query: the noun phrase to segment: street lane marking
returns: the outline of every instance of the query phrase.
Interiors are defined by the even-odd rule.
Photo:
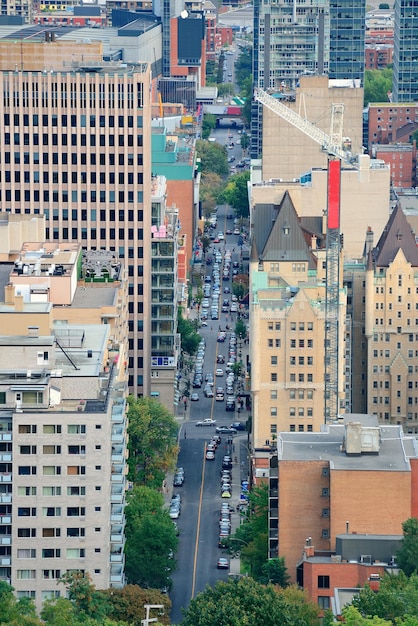
[[[193,567],[192,583],[191,598],[193,599],[195,594],[196,574],[199,542],[200,526],[201,514],[203,497],[206,456],[205,452],[207,443],[205,440],[203,448],[203,457],[202,472],[200,492],[198,512],[196,536],[195,545]]]

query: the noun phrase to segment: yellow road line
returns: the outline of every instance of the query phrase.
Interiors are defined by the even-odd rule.
[[[204,484],[205,465],[206,459],[205,451],[206,447],[206,442],[204,442],[204,449],[202,470],[202,474],[200,492],[198,512],[197,525],[195,545],[194,558],[193,566],[192,585],[191,598],[193,598],[195,593],[196,575],[198,553],[200,530],[200,525],[202,505],[203,498]]]

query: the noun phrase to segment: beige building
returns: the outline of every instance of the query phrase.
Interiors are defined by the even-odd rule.
[[[51,71],[51,66],[54,71],[69,71],[73,63],[93,63],[102,62],[103,56],[103,42],[86,40],[80,45],[78,41],[56,40],[55,33],[50,31],[46,28],[44,32],[39,32],[39,37],[45,37],[44,41],[35,41],[12,38],[4,38],[0,40],[0,71]]]
[[[0,373],[0,548],[2,556],[1,578],[14,586],[18,598],[26,596],[33,598],[39,611],[44,600],[65,594],[57,581],[64,572],[78,570],[88,572],[97,588],[120,587],[124,586],[124,508],[126,484],[126,410],[127,376],[124,364],[124,345],[114,342],[109,324],[70,325],[62,320],[54,322],[53,309],[51,302],[25,302],[9,284],[6,288],[5,303],[0,305],[0,353],[2,366]]]
[[[332,80],[325,76],[300,76],[300,84],[293,97],[283,101],[289,108],[311,122],[325,133],[330,134],[332,103],[344,104],[343,127],[342,135],[351,142],[351,151],[353,155],[362,154],[362,115],[364,100],[363,89],[354,85],[352,81]],[[263,148],[261,176],[263,180],[278,178],[290,181],[313,168],[327,168],[327,155],[315,141],[264,106],[263,111]]]
[[[341,173],[341,224],[340,229],[344,239],[344,256],[349,258],[360,257],[363,252],[365,234],[369,226],[373,225],[375,232],[379,233],[383,231],[389,217],[390,201],[390,167],[381,162],[371,161],[368,155],[363,155],[359,162],[359,169],[346,169],[343,165]],[[251,205],[273,202],[279,204],[284,194],[288,190],[298,215],[302,218],[322,217],[327,207],[327,170],[326,165],[321,168],[307,169],[305,176],[295,181],[291,179],[280,181],[271,181],[265,180],[251,185]],[[324,220],[320,233],[325,234],[326,225]]]
[[[252,214],[253,231],[252,254],[250,265],[250,341],[251,387],[253,406],[253,448],[273,445],[279,431],[304,432],[319,431],[324,421],[324,396],[325,286],[325,249],[318,249],[316,236],[309,232],[297,215],[289,194],[285,193],[279,205],[257,205]],[[340,343],[344,342],[345,294],[341,287],[338,313]],[[339,394],[340,404],[344,412],[344,399],[342,379],[340,378]],[[340,350],[339,367],[342,373],[344,364],[344,350]]]
[[[80,65],[71,71],[55,71],[52,56],[48,67],[54,71],[1,72],[0,77],[0,116],[1,120],[0,167],[2,190],[0,209],[7,212],[46,216],[46,241],[81,242],[83,250],[108,250],[125,262],[128,274],[129,314],[129,388],[135,394],[149,395],[150,389],[151,341],[150,310],[151,216],[150,212],[151,148],[150,64],[129,65],[106,63]]]
[[[365,276],[365,334],[367,343],[368,399],[368,410],[377,416],[381,423],[402,425],[407,433],[418,433],[418,370],[416,364],[418,353],[416,349],[418,338],[417,330],[418,326],[417,302],[418,286],[418,249],[416,245],[415,236],[401,209],[398,205],[394,210],[375,248],[369,252]]]
[[[14,261],[21,250],[24,242],[29,240],[42,241],[45,236],[45,217],[42,215],[15,215],[10,213],[0,212],[0,259],[1,263]]]

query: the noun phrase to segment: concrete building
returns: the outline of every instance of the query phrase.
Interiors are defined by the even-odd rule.
[[[362,153],[362,114],[364,99],[363,89],[353,81],[341,81],[331,80],[326,76],[302,76],[299,85],[286,103],[289,108],[305,117],[328,135],[330,135],[332,103],[344,103],[343,136],[348,138],[351,143],[351,154],[357,155]],[[263,147],[261,169],[261,180],[280,179],[288,181],[298,178],[313,168],[325,168],[327,164],[327,154],[318,143],[275,113],[264,107],[263,114]]]
[[[154,176],[152,183],[152,233],[151,252],[152,256],[151,327],[152,336],[151,343],[151,396],[156,397],[170,412],[178,403],[179,395],[177,382],[178,364],[180,356],[180,337],[177,331],[177,313],[182,291],[178,281],[178,243],[181,238],[179,234],[179,222],[178,209],[166,207],[166,182],[163,176]]]
[[[43,241],[45,233],[45,219],[43,215],[16,215],[9,213],[0,213],[0,259],[1,263],[10,262],[15,260],[20,252],[24,242],[33,239],[36,241]]]
[[[316,235],[309,233],[305,220],[299,220],[289,194],[285,193],[279,205],[257,205],[252,214],[252,254],[250,264],[250,339],[251,385],[253,420],[253,447],[258,448],[275,444],[279,432],[284,430],[294,432],[308,432],[319,431],[324,422],[324,404],[325,286],[325,248],[319,249]],[[341,277],[341,288],[338,315],[340,322],[340,341],[342,346],[344,340],[345,300]],[[339,368],[342,373],[344,364],[344,350],[340,350]],[[339,389],[341,407],[344,411],[342,376]]]
[[[83,249],[109,250],[121,259],[125,259],[129,278],[129,388],[135,394],[150,394],[151,339],[150,312],[151,219],[150,210],[151,164],[150,67],[146,63],[133,66],[98,62],[78,66],[67,72],[1,72],[0,79],[2,121],[1,130],[0,167],[3,184],[0,207],[4,212],[45,215],[47,240],[66,243],[81,241]]]
[[[370,160],[369,155],[362,155],[358,160],[358,168],[341,168],[341,230],[344,240],[344,255],[348,258],[360,258],[363,253],[365,232],[372,223],[375,232],[382,232],[388,220],[390,207],[390,167],[380,160]],[[323,167],[308,168],[303,175],[294,180],[289,177],[282,180],[274,178],[252,183],[250,194],[251,211],[256,204],[280,203],[284,193],[288,191],[299,217],[304,218],[319,218],[319,224],[316,228],[316,234],[324,236],[326,226],[322,222],[324,211],[327,205],[327,165]]]
[[[393,65],[393,78],[392,101],[396,103],[401,102],[418,102],[418,69],[416,66],[416,59],[418,51],[418,28],[416,24],[416,19],[415,6],[407,0],[395,0],[394,48]]]
[[[277,452],[271,456],[269,474],[269,558],[284,557],[292,580],[296,581],[296,568],[301,559],[302,549],[308,537],[317,551],[336,551],[336,538],[343,533],[401,535],[403,521],[417,515],[416,481],[417,477],[417,450],[415,438],[405,436],[401,427],[394,425],[378,425],[376,417],[346,414],[342,424],[324,426],[320,433],[279,433],[277,443]],[[383,510],[391,513],[384,515]]]
[[[6,288],[5,302],[0,305],[0,351],[2,366],[0,374],[0,436],[1,458],[0,503],[0,546],[2,557],[1,578],[14,586],[18,598],[26,596],[33,598],[38,611],[46,599],[65,594],[56,583],[65,571],[81,570],[89,573],[96,588],[122,587],[124,583],[124,508],[126,484],[126,410],[127,376],[124,364],[124,343],[117,344],[111,336],[111,326],[106,324],[73,325],[54,319],[54,307],[49,301],[28,302],[9,284]]]

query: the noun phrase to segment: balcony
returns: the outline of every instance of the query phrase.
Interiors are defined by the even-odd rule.
[[[111,493],[111,504],[120,504],[124,502],[124,491],[120,491],[122,492],[115,493]]]
[[[6,441],[11,442],[12,440],[12,432],[6,431],[8,432],[0,432],[0,441]]]
[[[1,557],[0,560],[0,566],[10,566],[11,564],[11,557]]]
[[[113,423],[123,423],[125,419],[125,404],[116,404],[112,406],[112,411],[111,418]]]
[[[111,563],[122,563],[124,558],[124,554],[122,553],[115,553],[110,555],[110,559]]]
[[[125,436],[125,429],[122,427],[112,428],[112,443],[123,443]]]
[[[0,545],[11,545],[12,541],[11,535],[2,535],[0,539]]]
[[[0,473],[0,483],[11,483],[12,481],[12,473],[4,472],[6,473]]]
[[[12,522],[12,518],[11,515],[0,515],[0,525],[8,524],[9,526]]]
[[[10,453],[2,453],[4,454],[0,454],[0,462],[12,462],[12,454]]]
[[[125,481],[125,474],[122,472],[118,472],[120,473],[112,473],[111,478],[112,483],[121,483]]]
[[[123,512],[119,512],[121,513],[112,513],[110,517],[111,522],[114,523],[122,523],[124,518],[124,516]]]
[[[8,504],[12,503],[12,495],[10,494],[4,494],[0,495],[0,503],[3,504]]]

